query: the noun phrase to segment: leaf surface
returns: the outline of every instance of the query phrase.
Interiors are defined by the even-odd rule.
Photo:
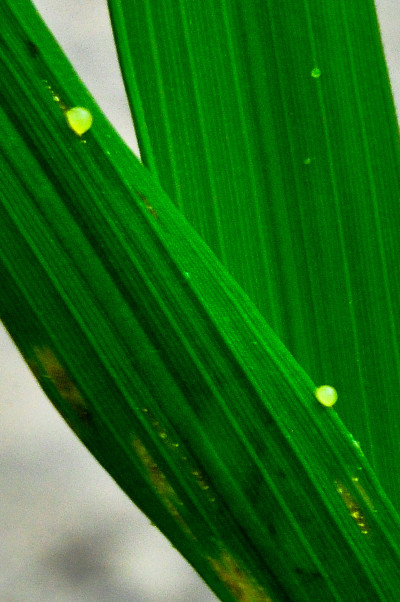
[[[400,251],[400,215],[399,206],[400,170],[398,129],[373,0],[284,2],[277,0],[198,2],[109,0],[114,32],[143,160],[177,205],[260,310],[279,337],[316,382],[334,384],[341,396],[340,415],[365,451],[393,503],[400,508],[400,405],[396,402],[400,385],[400,281],[398,276]]]
[[[0,233],[0,315],[45,392],[82,441],[131,498],[165,534],[224,601],[395,599],[400,583],[399,520],[356,442],[343,426],[335,411],[317,403],[313,383],[277,338],[250,301],[142,165],[122,143],[77,78],[28,1],[2,3],[0,24]],[[67,125],[65,112],[76,105],[86,108],[94,118],[92,127],[81,136]]]

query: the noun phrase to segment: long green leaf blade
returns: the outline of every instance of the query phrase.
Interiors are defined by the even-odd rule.
[[[297,359],[315,380],[335,382],[342,395],[341,417],[361,442],[393,502],[400,508],[400,449],[399,442],[400,406],[395,402],[400,385],[400,359],[398,339],[400,328],[400,289],[396,273],[400,254],[398,195],[400,179],[398,128],[372,0],[328,3],[312,0],[299,3],[259,0],[255,2],[200,2],[109,0],[115,35],[143,159],[173,199],[248,294]]]
[[[139,507],[155,522],[223,600],[336,600],[395,599],[400,586],[399,519],[377,482],[360,449],[334,412],[317,404],[313,384],[268,327],[261,316],[155,182],[115,135],[26,0],[3,3],[0,12],[0,99],[0,274],[1,278],[0,315],[49,397],[83,442]],[[74,104],[81,104],[95,116],[93,126],[82,138],[66,126],[65,111]]]

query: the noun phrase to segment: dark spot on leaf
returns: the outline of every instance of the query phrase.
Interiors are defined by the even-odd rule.
[[[39,56],[40,52],[38,46],[31,41],[29,39],[27,42],[28,51],[30,55],[32,58],[36,58]]]

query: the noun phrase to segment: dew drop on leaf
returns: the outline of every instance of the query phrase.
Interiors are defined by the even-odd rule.
[[[85,132],[89,130],[92,125],[93,121],[93,117],[89,110],[83,107],[73,107],[65,112],[66,119],[69,126],[78,136],[82,136]]]
[[[332,387],[327,385],[319,386],[315,391],[315,395],[318,401],[323,405],[327,407],[332,407],[336,403],[338,395],[336,390]]]

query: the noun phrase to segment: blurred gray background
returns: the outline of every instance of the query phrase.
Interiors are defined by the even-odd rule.
[[[39,388],[7,334],[0,325],[0,602],[188,602],[210,602],[216,599],[191,568],[131,502],[97,463],[64,423]],[[114,126],[137,154],[136,141],[116,58],[105,0],[34,0],[35,4],[84,81]],[[379,0],[377,4],[396,103],[400,114],[400,0]]]

